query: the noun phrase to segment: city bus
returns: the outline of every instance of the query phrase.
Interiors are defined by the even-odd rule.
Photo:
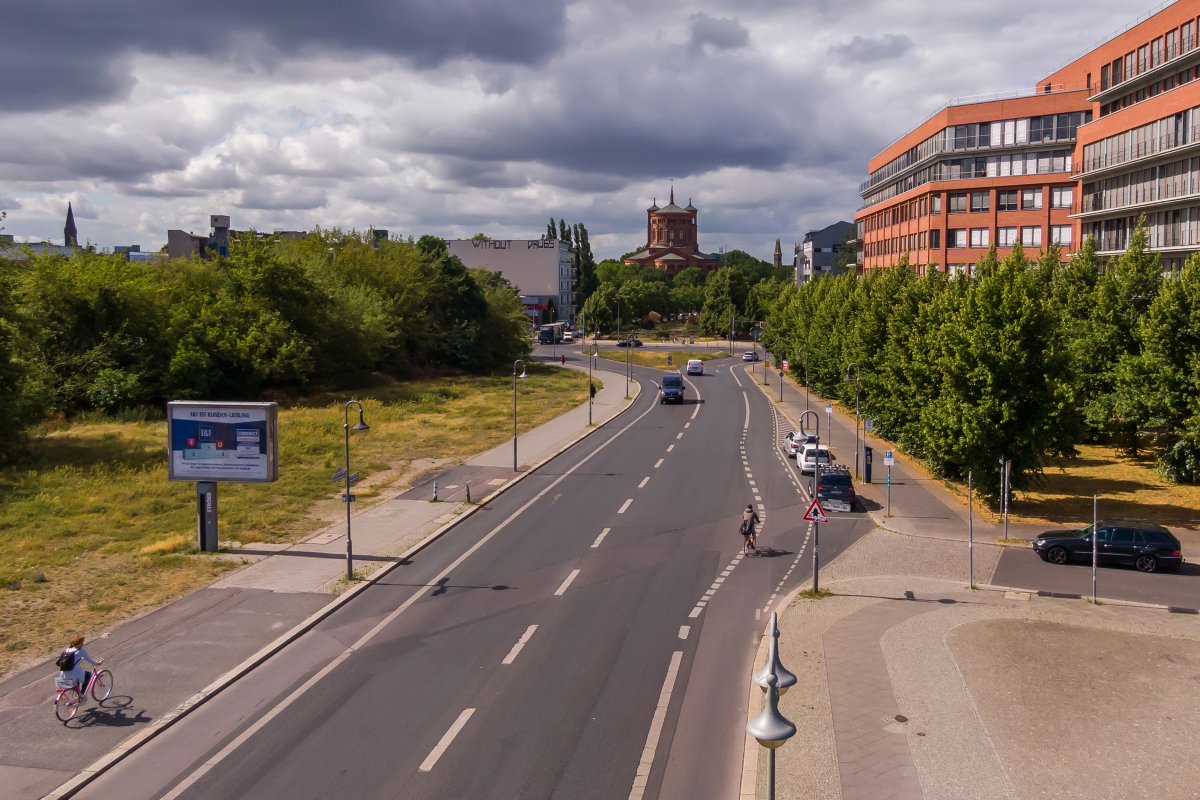
[[[567,322],[556,322],[540,326],[538,343],[545,344],[557,344],[563,341],[567,326]]]

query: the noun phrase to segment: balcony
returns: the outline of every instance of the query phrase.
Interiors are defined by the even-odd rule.
[[[1144,165],[1167,156],[1184,155],[1200,149],[1200,125],[1180,132],[1173,132],[1164,136],[1113,152],[1090,158],[1085,158],[1080,172],[1072,176],[1074,180],[1084,180],[1099,177],[1106,173],[1122,171],[1125,166]]]
[[[1086,219],[1127,214],[1131,212],[1166,207],[1200,199],[1200,187],[1177,186],[1168,184],[1134,192],[1117,202],[1111,201],[1106,203],[1102,192],[1095,192],[1081,197],[1080,209],[1071,215],[1072,218]]]
[[[1190,39],[1182,41],[1178,46],[1166,48],[1161,52],[1136,61],[1134,74],[1118,82],[1107,85],[1101,84],[1090,87],[1089,102],[1105,104],[1151,84],[1173,73],[1200,63],[1200,34],[1194,34]]]

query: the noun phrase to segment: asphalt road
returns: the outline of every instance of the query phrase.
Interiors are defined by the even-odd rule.
[[[1185,562],[1177,571],[1164,571],[1146,574],[1123,565],[1100,565],[1096,572],[1096,589],[1098,597],[1164,605],[1184,609],[1200,609],[1200,565]],[[1086,597],[1092,594],[1092,563],[1073,562],[1066,565],[1057,565],[1044,562],[1029,548],[1004,551],[991,581],[997,585]]]
[[[634,408],[552,461],[324,621],[320,626],[87,787],[81,797],[397,798],[683,798],[733,796],[739,784],[748,681],[766,615],[788,592],[811,576],[812,535],[800,516],[807,503],[794,468],[777,447],[782,433],[771,405],[746,379],[740,362],[728,362],[711,375],[691,378],[683,406],[658,406],[651,370],[635,370],[646,389]],[[850,513],[821,526],[821,559],[827,562],[871,527],[860,515]],[[747,502],[762,503],[761,555],[744,557],[736,528]],[[621,375],[624,364],[602,364]]]

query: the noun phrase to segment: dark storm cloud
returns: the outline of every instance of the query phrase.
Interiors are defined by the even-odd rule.
[[[749,31],[734,18],[715,18],[703,13],[697,13],[689,17],[692,45],[696,47],[709,46],[716,50],[732,50],[747,46],[749,42]]]
[[[397,57],[421,68],[431,68],[459,57],[503,64],[538,64],[558,50],[563,37],[565,0],[439,0],[353,0],[337,3],[297,3],[292,0],[211,0],[207,2],[116,0],[105,2],[48,1],[8,4],[3,16],[4,45],[0,50],[0,105],[9,110],[34,110],[103,102],[124,95],[134,83],[125,62],[130,53],[178,54],[231,60],[251,68],[270,70],[284,60],[309,55],[382,55]]]
[[[852,62],[861,63],[884,61],[897,58],[909,52],[914,48],[914,44],[909,37],[899,34],[885,34],[877,37],[865,37],[856,35],[847,42],[830,48],[829,52]]]

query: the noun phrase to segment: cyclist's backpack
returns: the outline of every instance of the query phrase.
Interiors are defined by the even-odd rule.
[[[74,668],[75,662],[75,654],[65,649],[55,662],[55,664],[61,671],[66,672],[70,671]]]
[[[746,519],[742,521],[741,530],[741,534],[747,535],[753,532],[753,519]]]

